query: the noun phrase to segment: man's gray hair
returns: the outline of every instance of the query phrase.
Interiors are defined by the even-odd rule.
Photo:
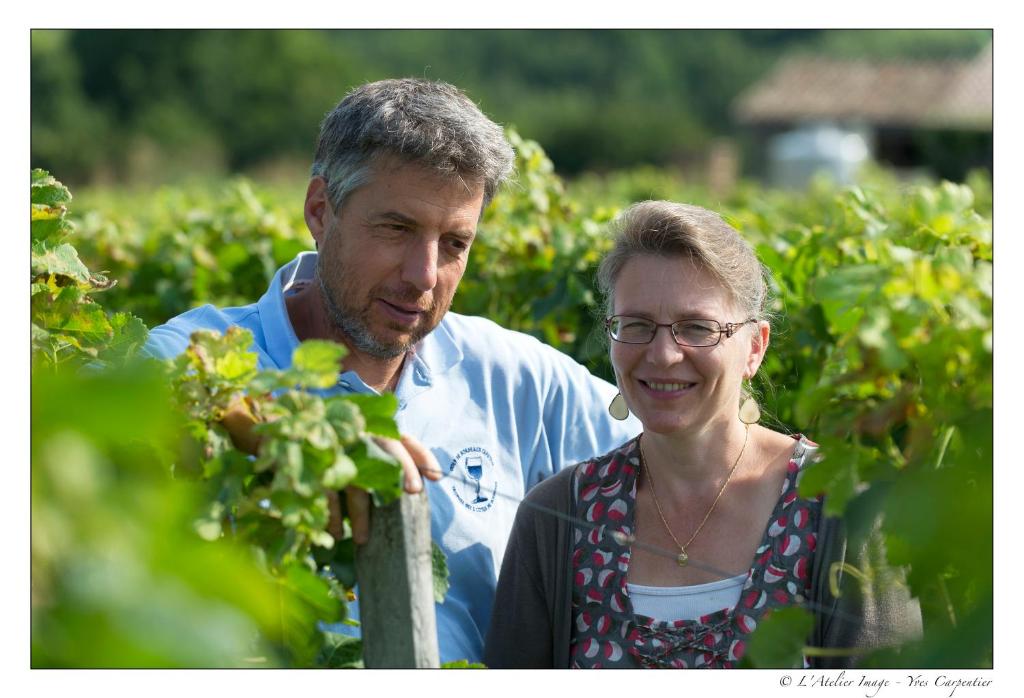
[[[513,170],[514,153],[500,126],[486,117],[472,100],[457,88],[447,83],[405,77],[368,83],[350,91],[322,121],[311,174],[326,179],[331,204],[337,210],[351,192],[369,181],[373,165],[382,158],[390,156],[434,170],[440,175],[460,178],[470,184],[483,183],[485,206],[490,202],[502,182]]]

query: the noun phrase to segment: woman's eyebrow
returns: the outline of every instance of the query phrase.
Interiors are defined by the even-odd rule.
[[[674,321],[694,319],[714,319],[714,314],[702,310],[685,309],[670,314],[678,319]],[[624,315],[649,319],[653,318],[651,314],[647,312],[624,309],[616,313],[618,315]]]

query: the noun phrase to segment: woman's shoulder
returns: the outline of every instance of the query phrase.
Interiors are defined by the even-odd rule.
[[[760,427],[758,437],[762,452],[772,454],[772,461],[776,458],[796,464],[801,469],[815,460],[818,452],[819,445],[801,433],[792,434],[780,432],[764,427]]]
[[[636,439],[633,438],[605,454],[568,466],[552,476],[540,482],[529,491],[526,498],[530,503],[556,508],[560,505],[567,507],[576,483],[598,477],[606,477],[609,472],[616,469],[616,465],[627,460],[635,448]]]
[[[580,464],[576,464],[567,467],[540,482],[528,491],[525,500],[535,504],[550,506],[556,504],[571,491],[572,478],[575,470]]]

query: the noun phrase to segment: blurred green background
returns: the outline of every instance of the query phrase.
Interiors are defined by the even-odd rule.
[[[753,133],[737,124],[730,107],[739,94],[770,72],[780,58],[799,54],[840,58],[915,61],[970,59],[992,41],[991,30],[770,30],[58,30],[34,30],[31,50],[32,164],[53,172],[72,188],[87,184],[166,183],[201,174],[243,173],[260,178],[304,176],[322,116],[353,86],[385,77],[418,76],[449,81],[464,89],[494,119],[541,143],[561,176],[646,165],[684,167],[703,161],[716,137],[734,140],[745,174],[758,173],[761,158]],[[940,176],[961,182],[965,175],[963,151],[975,141],[924,133],[914,135],[915,158]]]

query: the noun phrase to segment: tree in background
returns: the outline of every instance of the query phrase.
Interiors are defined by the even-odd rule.
[[[702,157],[712,137],[737,136],[728,111],[733,98],[788,52],[803,51],[842,56],[929,58],[971,56],[992,39],[988,30],[363,30],[359,31],[263,30],[36,30],[32,42],[32,160],[75,185],[91,181],[173,181],[185,175],[254,169],[275,161],[293,162],[290,173],[304,170],[320,119],[348,89],[362,82],[405,74],[450,81],[466,90],[495,120],[516,126],[526,136],[543,142],[561,174],[631,167],[641,164],[684,165]]]

